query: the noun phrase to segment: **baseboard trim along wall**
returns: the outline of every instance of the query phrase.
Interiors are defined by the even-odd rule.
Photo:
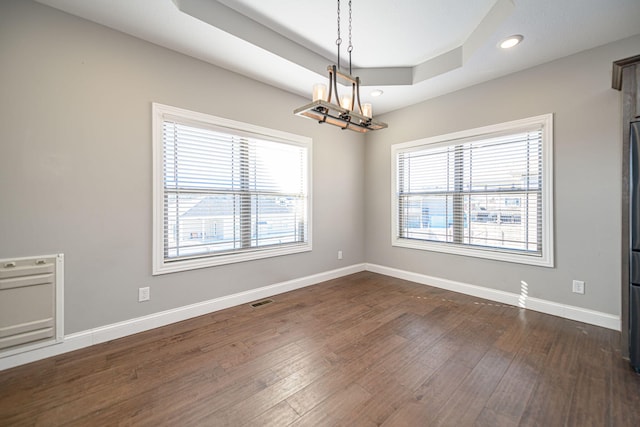
[[[309,286],[365,270],[365,264],[355,264],[350,266],[304,277],[226,296],[144,316],[71,334],[65,336],[63,341],[46,347],[32,348],[25,347],[24,352],[0,357],[0,370],[6,369],[79,349],[181,321],[279,294]]]
[[[63,341],[46,347],[34,348],[25,347],[24,352],[0,357],[0,370],[6,369],[79,349],[192,318],[253,301],[327,281],[365,270],[417,283],[436,287],[510,305],[518,306],[540,312],[616,330],[621,330],[621,321],[619,316],[539,299],[450,280],[373,264],[362,263],[259,288],[137,318],[67,335]]]
[[[620,331],[622,326],[620,316],[574,306],[562,304],[542,299],[530,297],[525,293],[517,294],[450,280],[373,264],[366,264],[365,270],[418,283],[498,302],[528,309],[577,321]]]

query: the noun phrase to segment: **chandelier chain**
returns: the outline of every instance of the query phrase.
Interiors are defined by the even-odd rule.
[[[348,7],[349,5],[349,28],[348,26],[349,34],[348,32],[349,42],[348,48],[347,50],[349,54],[349,74],[352,74],[352,53],[353,49],[352,38],[352,0],[349,0]]]
[[[340,0],[337,0],[337,35],[336,44],[339,46],[342,42],[340,28]]]
[[[341,64],[340,57],[340,49],[342,41],[341,37],[340,26],[340,0],[337,0],[337,37],[336,41],[337,49],[337,65],[339,69]]]
[[[349,39],[349,43],[348,50],[350,53],[353,49],[352,40],[352,2],[353,1],[349,0],[349,35],[348,33]]]

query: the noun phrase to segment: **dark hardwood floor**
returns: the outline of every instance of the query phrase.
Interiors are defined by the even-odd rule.
[[[273,297],[274,302],[258,307],[240,306],[0,372],[0,426],[40,425],[47,426],[69,425],[270,426],[306,425],[339,426],[516,426],[640,426],[640,378],[620,356],[617,332],[371,273],[364,272]]]

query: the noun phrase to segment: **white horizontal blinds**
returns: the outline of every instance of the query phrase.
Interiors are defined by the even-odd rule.
[[[504,135],[492,135],[434,146],[425,145],[401,151],[398,155],[398,177],[399,237],[455,244],[531,253],[537,255],[542,254],[542,127]]]
[[[185,124],[172,120],[163,120],[164,161],[164,261],[194,257],[211,256],[255,249],[259,247],[305,242],[307,213],[306,148],[293,144],[254,138],[245,134],[235,134],[223,128]]]
[[[251,246],[265,246],[306,241],[306,196],[307,180],[306,149],[298,146],[263,140],[250,143],[249,170],[249,179],[251,199]]]

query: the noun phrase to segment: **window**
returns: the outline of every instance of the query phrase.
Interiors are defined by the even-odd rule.
[[[393,245],[398,246],[544,266],[553,267],[552,178],[552,114],[405,143],[392,146],[393,172]]]
[[[311,139],[269,129],[158,104],[153,104],[154,212],[153,274],[159,274],[281,255],[311,250],[310,201],[310,171]]]

